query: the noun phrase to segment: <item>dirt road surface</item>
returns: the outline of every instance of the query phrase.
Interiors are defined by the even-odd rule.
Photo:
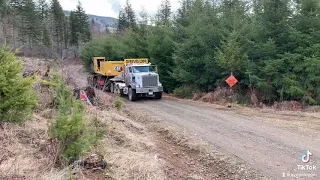
[[[191,101],[164,98],[160,101],[152,100],[140,100],[133,103],[125,100],[126,104],[143,110],[149,115],[161,121],[168,122],[195,136],[200,137],[208,142],[214,150],[233,156],[240,159],[247,164],[270,177],[276,179],[295,179],[294,176],[303,175],[298,179],[320,179],[320,119],[319,114],[312,114],[309,116],[301,116],[296,114],[286,115],[276,114],[276,112],[262,113],[255,111],[252,113],[238,113],[244,110],[235,111]],[[86,76],[81,65],[74,65],[69,72],[73,77],[77,77],[76,83],[83,86],[86,85]],[[306,149],[311,151],[312,155],[308,164],[301,161],[301,156],[306,153]],[[298,169],[298,165],[315,165],[317,169],[309,170],[304,170]],[[305,177],[305,175],[315,176],[317,173],[317,177]]]
[[[172,123],[193,134],[206,140],[211,144],[213,148],[223,152],[240,158],[253,167],[276,179],[283,178],[283,173],[292,175],[305,173],[316,174],[320,177],[319,169],[310,171],[298,170],[298,165],[307,165],[301,161],[301,156],[308,148],[312,153],[311,161],[308,165],[314,165],[320,168],[320,139],[319,130],[306,130],[305,133],[296,131],[295,129],[289,129],[284,126],[277,126],[259,119],[236,114],[230,111],[216,109],[209,106],[201,105],[183,100],[172,100],[164,99],[160,101],[148,100],[141,100],[134,103],[134,105],[149,112],[160,120],[167,121]],[[320,119],[314,122],[319,123]]]

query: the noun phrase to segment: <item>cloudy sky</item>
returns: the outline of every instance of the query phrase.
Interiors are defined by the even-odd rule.
[[[84,9],[85,9],[86,13],[95,15],[113,17],[117,18],[118,16],[119,8],[124,6],[126,0],[80,0]],[[136,14],[139,14],[144,7],[150,16],[156,14],[158,8],[162,1],[163,0],[129,0],[132,5],[134,10],[135,10]],[[60,2],[64,10],[74,10],[78,2],[78,0],[60,0]],[[172,10],[176,10],[179,6],[179,0],[170,0],[172,8]]]

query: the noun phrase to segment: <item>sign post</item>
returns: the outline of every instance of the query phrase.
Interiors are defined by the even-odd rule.
[[[238,80],[234,77],[232,72],[231,71],[231,75],[225,80],[226,82],[229,86],[231,91],[232,91],[232,87],[234,87],[238,82]],[[232,100],[232,107],[234,103],[233,97]]]

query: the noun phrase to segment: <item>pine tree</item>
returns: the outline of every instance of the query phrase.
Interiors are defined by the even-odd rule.
[[[233,73],[242,74],[246,71],[246,68],[248,64],[248,60],[246,55],[243,51],[243,49],[240,42],[239,41],[239,35],[238,33],[235,29],[234,31],[227,35],[227,37],[224,37],[224,40],[221,47],[218,51],[216,56],[219,66],[224,69],[225,73],[228,74],[231,72]]]
[[[122,32],[124,30],[128,27],[128,23],[127,20],[126,15],[123,9],[120,9],[119,14],[118,21],[118,25],[117,30],[118,32]]]
[[[160,76],[160,80],[162,83],[166,91],[171,92],[173,91],[176,86],[177,82],[171,76],[174,70],[175,66],[172,55],[173,55],[175,47],[175,44],[173,40],[173,33],[169,27],[160,27],[158,28],[153,28],[152,31],[153,36],[148,37],[148,49],[150,58],[153,64],[156,64],[158,67],[158,71]]]
[[[33,1],[31,0],[22,0],[22,5],[20,10],[19,33],[20,41],[24,43],[28,43],[30,48],[32,48],[32,45],[37,44],[41,39],[41,20],[39,19],[39,15],[37,11],[36,12],[36,7]]]
[[[125,7],[122,10],[121,8],[119,12],[118,29],[117,27],[118,32],[122,32],[124,30],[128,28],[136,29],[137,27],[136,18],[134,10],[133,11],[132,6],[129,1],[130,0],[127,0],[126,3]]]
[[[46,0],[38,0],[37,7],[38,11],[40,14],[40,18],[43,22],[44,21],[48,18],[49,9],[49,6]]]
[[[68,49],[68,47],[70,39],[70,20],[68,16],[65,16],[64,25],[64,48],[67,49]]]
[[[40,19],[42,24],[42,36],[41,38],[42,44],[49,48],[52,44],[49,29],[48,31],[48,26],[47,22],[49,19],[48,14],[49,16],[49,6],[46,0],[38,0],[37,7],[38,11],[40,15]]]
[[[53,40],[55,44],[56,51],[60,56],[61,57],[63,56],[63,52],[64,34],[64,26],[65,16],[62,8],[58,0],[52,0],[51,3],[50,7],[51,25]]]
[[[169,0],[164,0],[160,6],[160,10],[159,8],[158,12],[156,16],[157,18],[157,25],[160,26],[167,26],[167,27],[171,26],[171,13],[172,15],[171,6]]]
[[[23,78],[22,73],[23,67],[21,62],[17,61],[14,55],[6,49],[2,48],[0,50],[0,122],[6,121],[9,122],[20,122],[24,121],[28,119],[32,113],[37,103],[35,95],[32,88],[33,84],[32,78]]]
[[[124,10],[125,12],[128,25],[128,27],[133,28],[131,29],[135,29],[137,27],[136,20],[135,12],[134,11],[131,4],[130,4],[129,0],[126,0],[126,4]]]
[[[145,8],[144,7],[140,13],[140,17],[138,23],[139,21],[139,28],[143,30],[146,30],[147,26],[148,26],[149,18],[148,14]]]
[[[4,41],[4,45],[8,44],[7,43],[7,41],[8,27],[11,21],[11,19],[10,15],[12,15],[11,10],[12,12],[12,10],[7,1],[8,0],[0,0],[0,22],[2,25],[3,36]]]
[[[76,18],[74,11],[71,11],[69,18],[70,28],[70,45],[78,45],[79,39],[78,31],[77,26],[78,26]]]
[[[91,38],[90,26],[89,19],[81,5],[81,3],[80,2],[77,6],[76,10],[72,11],[70,15],[70,31],[71,36],[70,43],[72,45],[76,45],[74,46],[79,47],[80,43],[84,43],[89,41]]]

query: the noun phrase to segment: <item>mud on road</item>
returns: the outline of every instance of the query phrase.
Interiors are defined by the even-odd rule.
[[[200,138],[209,143],[213,151],[222,153],[230,157],[236,162],[235,167],[238,163],[244,164],[273,179],[293,179],[294,175],[305,174],[313,176],[317,173],[317,177],[302,177],[299,179],[318,179],[320,175],[320,117],[319,113],[305,113],[301,114],[292,112],[281,113],[274,111],[249,110],[245,108],[229,109],[219,106],[184,100],[171,99],[165,98],[159,101],[145,99],[133,103],[128,101],[124,98],[125,103],[128,108],[135,108],[145,112],[145,114],[158,121],[168,123],[186,134]],[[70,75],[74,78],[75,83],[81,86],[86,86],[86,74],[81,65],[75,65],[69,64],[67,70]],[[301,156],[309,149],[312,153],[310,163],[304,164],[301,160]],[[319,169],[313,170],[304,170],[298,169],[298,165],[314,165]]]

